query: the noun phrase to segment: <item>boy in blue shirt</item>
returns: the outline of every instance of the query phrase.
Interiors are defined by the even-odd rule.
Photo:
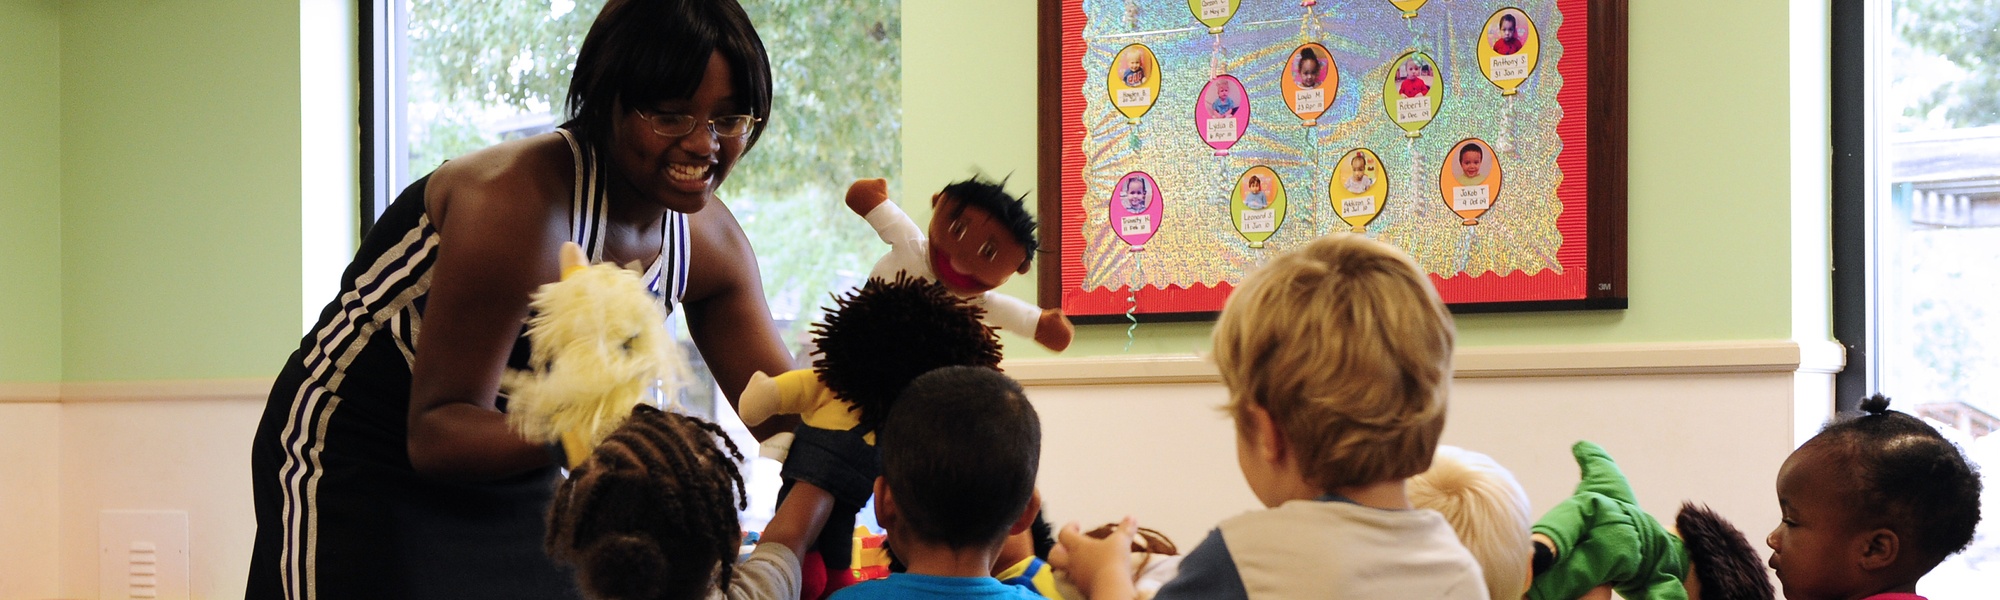
[[[832,600],[912,599],[930,598],[1039,599],[1023,587],[1004,584],[990,574],[1007,536],[1029,529],[1039,508],[1033,496],[1040,451],[1039,419],[1018,383],[990,368],[949,366],[920,376],[903,390],[878,433],[883,471],[874,488],[877,519],[888,532],[890,551],[907,566],[906,572],[848,587],[832,595]]]

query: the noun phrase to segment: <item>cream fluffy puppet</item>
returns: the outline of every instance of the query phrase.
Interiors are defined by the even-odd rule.
[[[647,290],[638,273],[610,264],[590,265],[580,246],[566,242],[561,251],[562,279],[542,286],[531,296],[527,335],[531,346],[529,370],[504,373],[500,390],[508,399],[508,422],[523,438],[537,443],[559,444],[568,467],[574,468],[589,456],[591,450],[630,415],[635,404],[651,403],[656,393],[670,393],[669,384],[684,380],[685,365],[678,347],[665,328],[666,314],[658,298]]]
[[[1444,516],[1462,543],[1480,564],[1491,598],[1521,598],[1529,586],[1532,553],[1530,538],[1532,525],[1528,495],[1512,474],[1489,456],[1453,446],[1439,445],[1429,469],[1407,481],[1408,494],[1414,508],[1435,510]]]

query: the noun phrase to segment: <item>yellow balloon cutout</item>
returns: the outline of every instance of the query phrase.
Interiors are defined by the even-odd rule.
[[[1388,64],[1383,86],[1383,100],[1386,111],[1393,122],[1406,131],[1406,137],[1420,137],[1420,131],[1435,118],[1442,104],[1444,76],[1434,59],[1423,53],[1412,51],[1404,54]]]
[[[1148,112],[1158,99],[1162,77],[1159,71],[1159,63],[1152,51],[1142,44],[1130,44],[1114,55],[1106,78],[1108,94],[1117,110],[1127,118],[1128,122],[1136,124],[1139,118]]]
[[[1365,232],[1368,224],[1378,217],[1385,206],[1389,191],[1389,177],[1376,154],[1365,148],[1357,148],[1342,156],[1335,168],[1327,189],[1331,206],[1340,219],[1356,233]]]
[[[1317,119],[1332,105],[1339,87],[1339,74],[1330,52],[1323,45],[1316,43],[1309,43],[1299,47],[1292,53],[1280,78],[1281,90],[1285,104],[1302,120],[1305,127],[1315,127],[1318,123]]]
[[[1208,27],[1208,32],[1212,34],[1218,34],[1222,32],[1225,24],[1232,19],[1239,7],[1241,0],[1188,0],[1189,9],[1200,22]]]
[[[1240,177],[1231,195],[1230,210],[1233,224],[1252,249],[1263,249],[1265,241],[1273,235],[1286,218],[1288,211],[1288,203],[1282,181],[1271,168],[1259,165],[1246,170]]]
[[[1502,169],[1498,157],[1489,144],[1477,138],[1469,138],[1453,146],[1441,169],[1439,181],[1443,200],[1450,209],[1463,219],[1462,225],[1469,226],[1478,225],[1480,217],[1489,211],[1500,197],[1503,179]]]
[[[1414,18],[1417,16],[1417,12],[1428,0],[1389,0],[1390,4],[1403,11],[1402,16],[1407,19]]]
[[[1484,76],[1501,90],[1503,96],[1512,96],[1518,92],[1518,88],[1526,82],[1538,63],[1540,38],[1537,28],[1522,9],[1508,7],[1495,12],[1488,20],[1477,42],[1477,63]]]

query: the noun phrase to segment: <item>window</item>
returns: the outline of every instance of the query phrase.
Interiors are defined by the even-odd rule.
[[[740,220],[757,253],[769,304],[794,354],[803,366],[809,327],[832,292],[857,286],[883,250],[870,228],[841,202],[848,183],[862,177],[900,178],[900,0],[742,0],[770,56],[774,91],[773,114],[757,146],[742,159],[718,194]],[[449,158],[504,141],[551,132],[561,121],[575,53],[605,0],[552,0],[545,2],[466,2],[454,0],[363,0],[361,48],[363,111],[362,227],[365,231],[403,188]],[[734,420],[733,411],[716,410],[712,383],[686,398],[690,406],[726,421]],[[775,491],[776,469],[770,469],[770,481],[752,484]]]
[[[1893,407],[1928,419],[1985,468],[1986,506],[1994,506],[2000,481],[2000,406],[2000,310],[1990,300],[2000,296],[2000,65],[1986,59],[2000,49],[2000,9],[1979,0],[1851,0],[1834,4],[1834,142],[1836,334],[1854,350],[1839,383],[1842,408],[1851,408],[1861,395],[1878,391],[1895,399]],[[1936,599],[1983,597],[2000,568],[2000,520],[1985,519],[1970,548],[1942,564],[1920,583],[1919,593]]]

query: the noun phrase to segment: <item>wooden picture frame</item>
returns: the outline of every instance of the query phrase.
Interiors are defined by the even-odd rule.
[[[1534,114],[1561,114],[1547,118],[1555,124],[1534,133],[1558,141],[1559,150],[1543,150],[1555,165],[1554,174],[1527,170],[1520,177],[1544,177],[1551,181],[1542,187],[1556,190],[1535,198],[1546,206],[1561,205],[1539,219],[1556,221],[1559,240],[1553,248],[1536,248],[1547,267],[1531,273],[1526,269],[1508,272],[1484,271],[1475,276],[1463,272],[1443,273],[1432,271],[1431,278],[1454,313],[1519,311],[1623,309],[1627,306],[1626,279],[1626,61],[1627,1],[1621,0],[1496,0],[1487,8],[1495,19],[1515,6],[1553,8],[1557,16],[1539,27],[1555,27],[1552,35],[1541,39],[1543,55],[1555,53],[1554,66],[1540,66],[1561,79],[1552,79],[1537,71],[1535,83],[1517,83],[1525,97],[1539,85],[1546,98],[1540,102],[1560,106],[1560,110]],[[1095,105],[1085,94],[1102,94],[1107,86],[1116,88],[1109,75],[1111,46],[1127,41],[1110,34],[1086,41],[1085,33],[1091,26],[1082,0],[1040,0],[1039,57],[1039,232],[1043,253],[1038,274],[1040,306],[1063,309],[1078,323],[1126,322],[1128,318],[1143,321],[1212,320],[1224,302],[1235,280],[1224,278],[1211,284],[1205,282],[1160,284],[1141,280],[1136,293],[1131,285],[1115,285],[1102,281],[1087,286],[1083,255],[1095,243],[1099,258],[1119,259],[1107,254],[1105,236],[1121,238],[1106,222],[1114,208],[1090,212],[1109,198],[1109,186],[1102,184],[1110,171],[1092,164],[1083,151],[1084,140],[1097,133],[1097,156],[1107,156],[1102,140],[1118,133],[1101,131],[1131,123],[1133,139],[1162,146],[1148,149],[1156,161],[1178,160],[1181,165],[1209,159],[1193,157],[1209,150],[1184,143],[1176,145],[1161,140],[1160,128],[1179,126],[1166,123],[1139,124],[1139,118],[1121,120],[1103,113],[1110,99]],[[1153,107],[1144,120],[1169,120],[1163,111],[1181,113],[1186,105],[1194,105],[1195,119],[1203,113],[1199,103],[1208,96],[1194,96],[1199,75],[1168,81],[1167,58],[1153,59],[1149,49],[1143,58],[1150,59],[1159,80],[1149,81],[1162,104]],[[1179,10],[1187,24],[1186,30],[1153,28],[1122,37],[1144,40],[1146,36],[1188,35],[1227,40],[1229,26],[1243,28],[1286,26],[1273,19],[1227,25],[1220,34],[1214,29],[1204,32],[1195,11],[1201,0],[1150,0],[1142,3],[1148,11]],[[1370,65],[1341,65],[1334,93],[1349,95],[1357,105],[1390,97],[1388,88],[1373,96],[1367,92],[1386,76],[1404,79],[1390,67],[1403,57]],[[1411,1],[1392,6],[1388,0],[1319,0],[1316,7],[1321,30],[1338,30],[1345,18],[1360,13],[1381,24],[1384,18],[1371,11],[1394,11]],[[1259,139],[1273,139],[1279,135],[1296,135],[1284,131],[1283,120],[1295,115],[1260,118],[1253,108],[1272,115],[1271,104],[1282,110],[1293,101],[1288,97],[1277,100],[1257,96],[1259,89],[1275,89],[1274,85],[1259,85],[1252,74],[1249,85],[1238,84],[1248,96],[1245,103],[1253,135],[1259,127],[1272,131]],[[1274,45],[1231,50],[1235,53],[1223,55],[1223,43],[1217,42],[1217,56],[1233,68],[1260,72],[1265,79],[1300,77],[1281,67],[1254,64],[1258,60],[1269,62],[1285,55]],[[1471,85],[1448,79],[1454,65],[1477,64],[1479,49],[1465,50],[1463,40],[1455,48],[1448,39],[1434,49],[1442,58],[1437,63],[1443,74],[1436,78],[1450,85]],[[1410,160],[1403,171],[1413,183],[1442,160],[1419,163],[1415,159],[1426,155],[1418,147],[1419,142],[1444,149],[1448,135],[1410,141]],[[1174,257],[1167,252],[1207,252],[1205,245],[1184,243],[1167,250],[1146,249],[1143,241],[1132,260],[1168,263]],[[1227,190],[1212,186],[1202,192],[1200,218],[1230,222],[1220,207]],[[1448,209],[1452,201],[1435,188],[1400,200],[1393,197],[1377,199],[1376,211],[1387,217],[1385,206],[1391,202],[1443,202]],[[1254,259],[1287,246],[1277,243],[1259,253],[1243,249],[1243,245],[1255,247],[1261,243],[1215,238],[1218,249]],[[1321,209],[1311,193],[1291,202],[1294,211],[1339,211],[1332,207]],[[1306,131],[1314,152],[1323,152],[1332,126],[1326,129]],[[1342,49],[1358,47],[1352,38],[1320,48],[1334,47],[1328,59],[1339,63]],[[1319,155],[1314,155],[1312,167],[1324,169],[1301,178],[1309,183],[1336,167],[1321,167]],[[1391,178],[1390,152],[1378,149],[1383,155],[1379,173],[1383,179]],[[1493,204],[1495,212],[1508,201],[1496,178]],[[1399,125],[1399,117],[1366,116],[1355,108],[1352,119],[1388,120]],[[1290,238],[1293,245],[1327,231],[1306,230]],[[1236,163],[1217,158],[1225,175],[1253,160]],[[1420,40],[1412,46],[1421,47],[1418,21],[1411,21],[1411,34]],[[1386,225],[1371,225],[1369,236],[1384,235]],[[1316,43],[1323,40],[1308,36],[1304,25],[1296,25],[1302,38]],[[1424,248],[1405,247],[1424,264]],[[1304,10],[1295,2],[1272,3],[1290,10]],[[1461,0],[1449,8],[1462,14],[1469,6]],[[1502,152],[1489,142],[1485,147],[1498,160]],[[1146,263],[1136,261],[1133,272],[1145,274]],[[1473,239],[1472,219],[1468,218],[1466,238]],[[1170,97],[1180,97],[1180,106],[1166,106]],[[1324,218],[1309,222],[1321,229],[1337,229],[1323,226]],[[1286,93],[1297,88],[1297,80],[1290,80]],[[1231,211],[1246,212],[1240,200]],[[1267,14],[1277,8],[1255,5]],[[1475,56],[1462,60],[1451,51]],[[1139,154],[1140,141],[1133,141],[1134,154]],[[1337,139],[1331,145],[1336,149],[1346,148]],[[1493,100],[1478,97],[1489,109]],[[1242,218],[1238,216],[1236,230],[1243,230]],[[1466,31],[1439,26],[1440,31]],[[1240,181],[1234,194],[1244,194]],[[1476,69],[1471,69],[1473,79],[1481,78]],[[1162,13],[1150,12],[1156,23]],[[1220,228],[1211,221],[1206,226],[1212,230]],[[1443,11],[1441,4],[1428,10]],[[1478,83],[1494,81],[1491,75]],[[1481,44],[1494,38],[1479,38]],[[1432,230],[1440,226],[1426,222]],[[1325,189],[1334,188],[1330,179]],[[1094,79],[1091,71],[1101,71]]]

